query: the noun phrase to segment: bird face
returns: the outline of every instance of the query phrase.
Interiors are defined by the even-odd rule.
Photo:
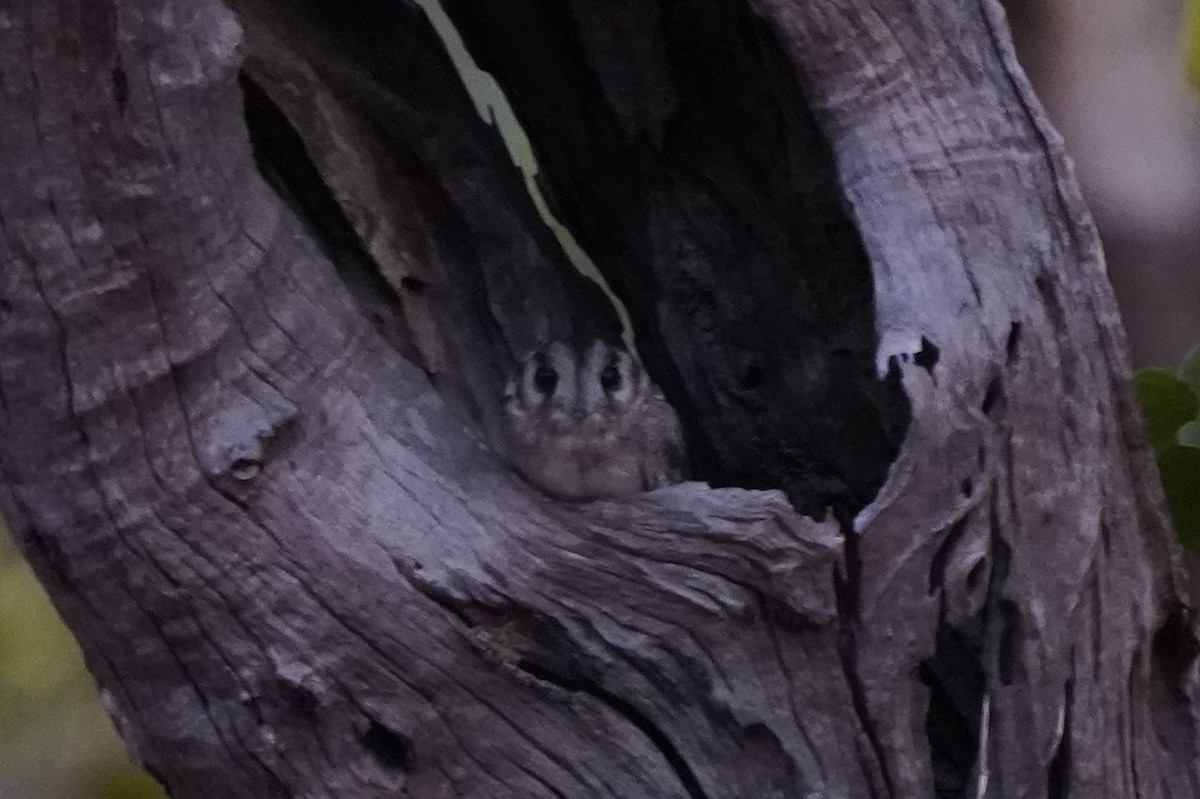
[[[589,341],[581,346],[560,340],[531,353],[523,360],[506,390],[506,406],[510,414],[527,422],[542,425],[557,433],[600,432],[612,427],[639,401],[645,385],[645,375],[626,350],[599,340]]]
[[[526,480],[548,496],[570,502],[627,495],[681,480],[683,447],[677,415],[631,355],[618,346],[599,341],[558,340],[524,357],[513,371],[505,392],[507,458]]]

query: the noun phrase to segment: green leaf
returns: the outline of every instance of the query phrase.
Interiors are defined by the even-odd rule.
[[[1176,433],[1180,427],[1196,418],[1200,405],[1200,397],[1187,383],[1166,369],[1157,368],[1139,370],[1135,375],[1134,385],[1145,414],[1149,440],[1156,452],[1161,453],[1176,444]]]
[[[1200,448],[1200,420],[1193,420],[1180,427],[1177,433],[1177,441],[1181,446],[1197,448]]]
[[[1158,459],[1166,500],[1176,532],[1183,546],[1193,552],[1200,553],[1200,448],[1176,446],[1165,450]]]
[[[1200,343],[1185,356],[1178,369],[1178,377],[1184,382],[1191,387],[1196,394],[1200,396]]]

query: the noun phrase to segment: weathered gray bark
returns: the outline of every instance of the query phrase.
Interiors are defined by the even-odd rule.
[[[475,56],[502,81],[535,143],[554,204],[629,306],[644,359],[687,418],[695,467],[707,480],[627,499],[569,507],[538,497],[490,452],[498,384],[512,353],[551,333],[611,326],[613,313],[556,249],[491,128],[479,120],[430,27],[410,3],[237,2],[242,24],[216,2],[22,0],[0,12],[0,426],[3,511],[81,644],[129,744],[176,796],[624,797],[1191,797],[1198,794],[1195,639],[1186,587],[1130,392],[1123,340],[1098,248],[1060,143],[1028,93],[994,3],[737,2],[447,1]],[[245,54],[247,111],[261,163],[289,204],[266,185],[251,154],[237,78]]]

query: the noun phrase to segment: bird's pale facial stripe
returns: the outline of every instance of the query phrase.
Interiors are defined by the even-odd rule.
[[[584,354],[580,372],[585,382],[580,388],[590,410],[611,409],[614,404],[623,405],[631,399],[637,388],[637,365],[626,351],[595,340]]]

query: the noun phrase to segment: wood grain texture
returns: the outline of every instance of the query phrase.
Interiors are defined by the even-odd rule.
[[[571,507],[536,495],[488,448],[492,390],[512,351],[550,331],[611,325],[612,313],[558,251],[491,127],[480,121],[425,18],[409,3],[238,0],[238,17],[210,0],[20,0],[0,17],[0,499],[6,519],[79,640],[131,750],[179,797],[1065,797],[1190,797],[1197,794],[1196,640],[1182,558],[1172,540],[1132,396],[1123,338],[1095,236],[1060,143],[1025,85],[994,3],[736,2],[446,1],[474,56],[502,82],[534,143],[554,205],[629,307],[648,368],[685,415],[696,468],[723,489],[693,482],[634,497]]]

